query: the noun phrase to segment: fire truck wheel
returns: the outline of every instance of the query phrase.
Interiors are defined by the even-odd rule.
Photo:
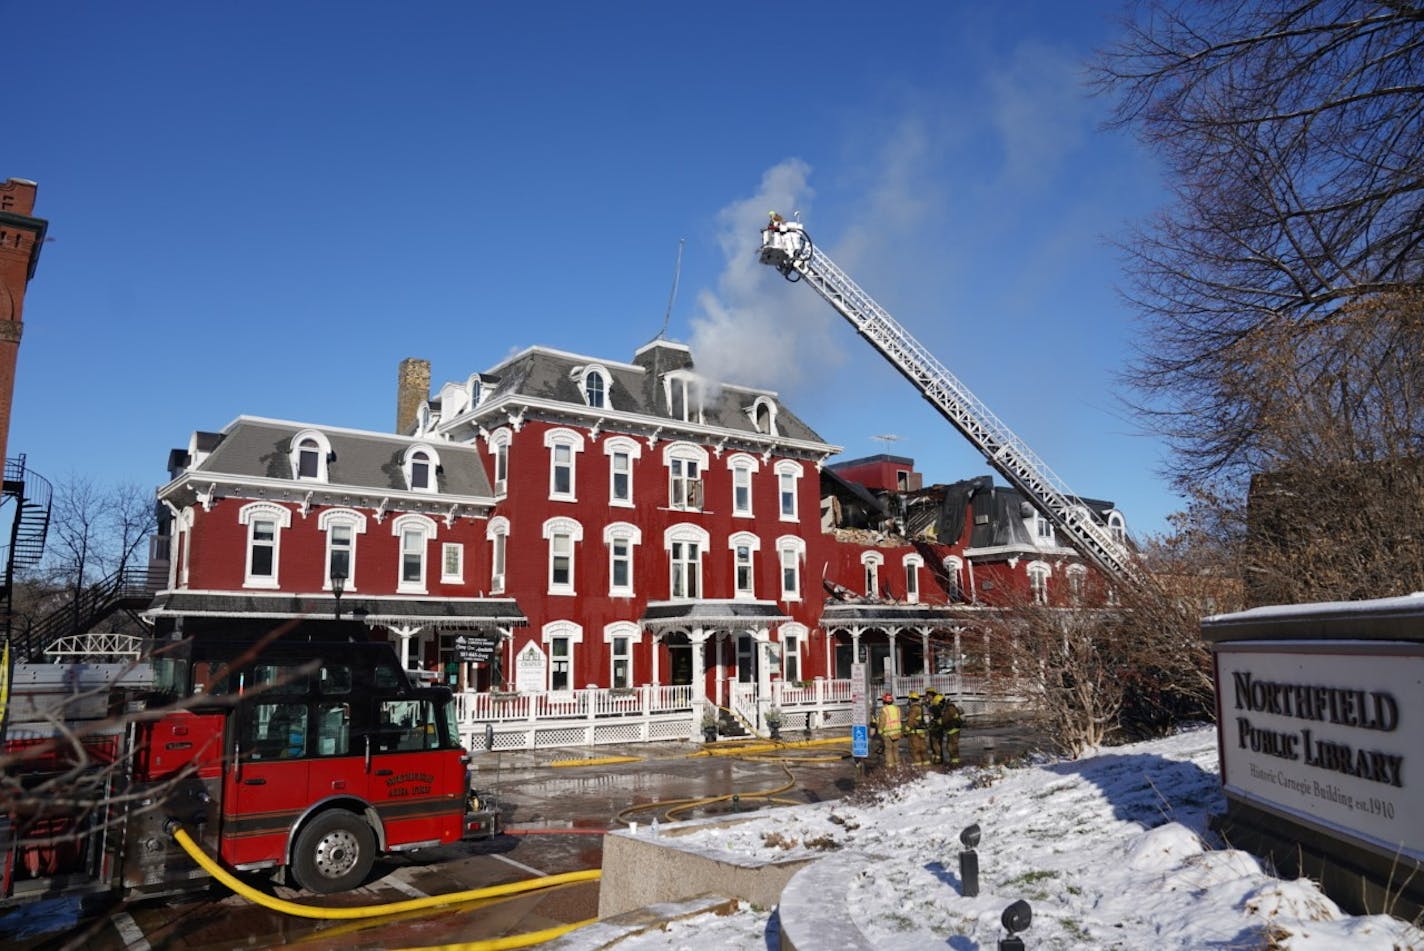
[[[292,870],[299,883],[308,890],[322,895],[356,888],[363,882],[371,870],[375,855],[375,837],[368,824],[356,815],[343,810],[333,810],[319,815],[303,828],[295,843]]]

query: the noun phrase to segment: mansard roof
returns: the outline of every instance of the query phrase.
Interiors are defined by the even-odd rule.
[[[449,496],[492,498],[493,493],[477,451],[473,447],[396,435],[242,416],[223,429],[211,451],[195,465],[188,467],[188,473],[289,481],[294,480],[291,458],[292,441],[300,433],[314,431],[326,438],[331,448],[326,485],[382,492],[409,492],[402,466],[406,452],[414,446],[426,445],[439,457],[434,498]]]
[[[642,416],[676,425],[684,422],[670,413],[665,396],[663,377],[668,372],[695,370],[690,350],[683,345],[659,340],[640,349],[632,364],[606,360],[539,347],[530,347],[482,375],[486,380],[499,379],[482,405],[486,406],[512,398],[563,403],[590,412],[580,389],[581,370],[594,365],[607,371],[609,379],[605,399],[609,412]],[[823,438],[784,404],[775,391],[747,387],[721,381],[703,380],[708,392],[702,415],[702,425],[758,436],[750,411],[759,396],[774,403],[777,436],[787,439],[825,444]]]

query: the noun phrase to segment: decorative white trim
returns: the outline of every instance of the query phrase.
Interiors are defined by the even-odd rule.
[[[548,498],[553,501],[577,502],[577,455],[585,450],[585,438],[576,431],[563,427],[548,430],[544,433],[543,444],[549,452],[549,491]],[[556,489],[556,452],[559,447],[567,447],[569,451],[568,468],[569,484],[566,492]]]
[[[641,528],[633,523],[623,522],[613,522],[605,526],[603,533],[603,543],[608,544],[615,538],[627,538],[635,545],[642,543],[642,535]]]
[[[576,551],[575,546],[583,540],[583,528],[580,522],[570,517],[561,516],[547,519],[541,528],[542,536],[547,542],[547,564],[546,575],[547,591],[548,595],[570,596],[576,593]],[[554,556],[553,539],[561,534],[570,538],[568,581],[556,583],[554,579]]]
[[[426,494],[438,494],[438,476],[441,466],[439,455],[433,447],[425,443],[417,443],[407,448],[402,456],[402,470],[408,491]],[[426,463],[428,467],[427,478],[429,483],[423,489],[413,485],[414,457],[417,453],[423,453],[427,455]]]
[[[245,504],[238,510],[238,523],[248,527],[243,588],[279,589],[281,531],[291,527],[292,519],[291,510],[275,503],[258,501]],[[252,572],[252,558],[254,550],[254,540],[255,522],[259,520],[271,520],[274,525],[272,544],[272,572],[270,576],[254,576]]]
[[[575,367],[571,373],[578,379],[578,388],[585,405],[597,409],[605,409],[610,408],[610,403],[612,380],[611,374],[601,364],[592,363],[581,367]],[[588,381],[591,376],[599,377],[602,385],[600,404],[596,405],[590,400],[588,392]]]
[[[301,482],[315,482],[326,483],[330,481],[328,464],[333,454],[329,438],[318,429],[307,428],[299,431],[291,437],[288,447],[288,458],[293,480]],[[300,459],[302,445],[309,440],[316,444],[316,474],[312,476],[300,476]]]
[[[664,530],[664,546],[666,551],[670,551],[674,541],[687,542],[696,542],[700,544],[701,550],[705,552],[710,545],[710,535],[705,529],[698,525],[691,523],[677,523]]]
[[[921,584],[920,574],[924,566],[924,560],[922,556],[916,553],[905,554],[902,560],[902,566],[905,574],[906,594],[906,601],[910,603],[919,603]],[[913,571],[913,586],[910,584]]]
[[[634,597],[635,581],[635,560],[634,547],[642,543],[642,534],[639,526],[624,521],[607,524],[603,532],[603,541],[608,551],[609,597]],[[622,540],[628,544],[628,582],[625,586],[616,584],[614,570],[614,542]]]
[[[804,468],[801,463],[792,460],[782,459],[775,464],[774,471],[776,475],[777,507],[779,521],[800,522],[799,509],[799,483],[804,474]],[[791,502],[793,511],[788,514],[785,509],[783,495],[782,480],[784,476],[790,476],[792,480]]]
[[[779,435],[777,424],[778,407],[774,401],[765,396],[758,396],[746,410],[746,414],[751,422],[754,430],[760,434],[775,437]],[[757,424],[757,412],[764,407],[768,412],[768,428],[764,432]]]
[[[397,540],[397,591],[402,593],[427,594],[427,579],[429,575],[429,547],[432,541],[437,540],[438,528],[436,521],[427,516],[414,513],[405,513],[392,520],[392,534]],[[420,577],[415,580],[406,580],[404,569],[404,534],[407,529],[420,533],[422,540],[420,552]]]
[[[643,448],[634,438],[620,435],[610,437],[605,440],[603,450],[608,459],[609,485],[609,506],[635,508],[635,461],[641,458]],[[624,499],[615,498],[613,494],[615,477],[614,462],[617,454],[626,454],[628,458],[628,497]]]

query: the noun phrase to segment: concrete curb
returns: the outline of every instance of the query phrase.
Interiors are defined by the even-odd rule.
[[[779,905],[780,951],[814,951],[833,947],[839,951],[874,951],[875,946],[862,934],[845,897],[849,883],[866,869],[881,861],[881,857],[855,852],[844,852],[822,858],[797,872],[782,889]]]

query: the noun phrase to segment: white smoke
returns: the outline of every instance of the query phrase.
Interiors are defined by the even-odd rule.
[[[756,193],[722,208],[717,215],[718,241],[726,260],[715,291],[705,289],[698,293],[696,313],[691,319],[691,346],[698,371],[706,380],[785,390],[800,380],[804,368],[838,360],[830,331],[836,316],[816,295],[785,287],[783,279],[772,269],[756,261],[761,229],[772,210],[789,218],[795,211],[807,212],[813,193],[807,182],[811,168],[800,159],[788,159],[766,170]]]

